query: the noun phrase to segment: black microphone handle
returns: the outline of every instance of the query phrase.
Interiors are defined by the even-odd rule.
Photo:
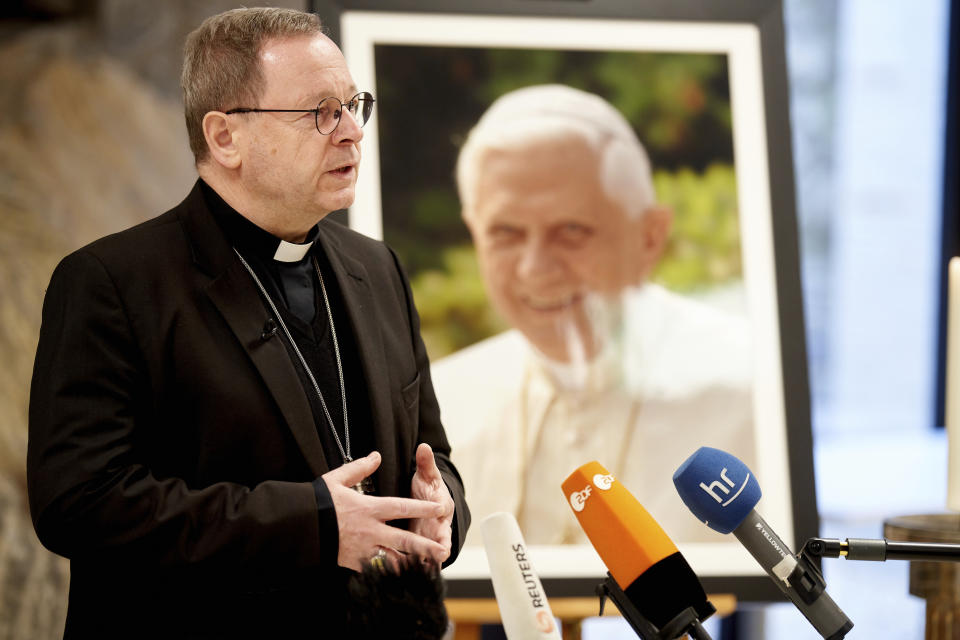
[[[960,544],[942,543],[919,543],[892,541],[886,541],[886,559],[925,561],[941,561],[960,562]],[[854,545],[861,540],[850,538],[849,542]],[[854,559],[848,555],[849,559]]]
[[[713,640],[708,632],[701,626],[698,611],[692,606],[686,608],[659,629],[637,608],[631,599],[608,571],[606,579],[597,587],[597,592],[600,597],[600,613],[602,617],[606,598],[612,599],[623,617],[642,640],[674,640],[688,635],[694,640]],[[711,613],[715,611],[713,604],[708,604]]]
[[[793,586],[788,579],[798,566],[798,561],[789,548],[776,534],[755,510],[751,510],[746,519],[732,532],[783,592],[808,620],[822,637],[828,640],[841,640],[854,625],[824,590],[808,603]]]
[[[921,561],[960,562],[960,544],[891,541],[883,539],[848,538],[844,540],[836,539],[812,538],[805,543],[804,552],[815,556],[832,558],[843,557],[849,560],[872,561],[900,560]]]

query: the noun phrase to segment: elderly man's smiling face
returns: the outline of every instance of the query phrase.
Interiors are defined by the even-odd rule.
[[[591,300],[615,300],[625,287],[641,284],[658,258],[670,223],[655,211],[631,218],[602,188],[600,159],[585,141],[573,135],[508,150],[488,150],[480,156],[472,207],[463,213],[477,249],[481,269],[491,300],[511,325],[520,330],[545,356],[558,361],[569,361],[572,353],[571,337],[577,337],[588,358],[599,348],[591,325],[589,308]]]

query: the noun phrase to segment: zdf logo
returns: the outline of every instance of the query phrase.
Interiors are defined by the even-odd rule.
[[[611,474],[596,474],[593,478],[593,484],[599,489],[604,490],[608,490],[612,487],[615,477]]]
[[[584,508],[587,500],[590,496],[592,492],[592,487],[588,485],[582,490],[571,493],[569,498],[571,506],[576,512],[581,512]]]

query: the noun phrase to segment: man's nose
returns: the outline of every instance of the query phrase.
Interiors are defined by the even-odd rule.
[[[525,278],[540,278],[553,276],[561,272],[563,268],[562,262],[552,249],[549,242],[545,238],[532,237],[524,246],[518,265],[518,276]]]
[[[339,143],[347,142],[354,143],[359,142],[363,136],[363,130],[352,113],[346,109],[342,109],[339,123],[331,136],[335,138],[334,142]]]

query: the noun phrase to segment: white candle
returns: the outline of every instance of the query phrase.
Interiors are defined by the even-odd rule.
[[[955,257],[950,260],[948,271],[948,296],[946,362],[945,397],[945,419],[948,441],[947,508],[960,512],[960,257]]]

